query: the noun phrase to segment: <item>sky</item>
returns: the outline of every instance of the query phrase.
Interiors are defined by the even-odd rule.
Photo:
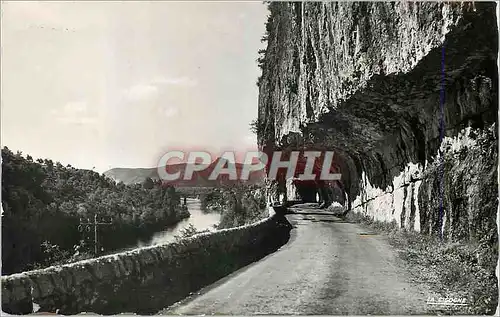
[[[242,149],[255,146],[256,138],[249,129],[249,123],[257,117],[258,93],[256,82],[260,72],[256,62],[258,50],[266,46],[260,40],[265,31],[265,23],[268,13],[263,2],[103,2],[26,2],[2,2],[1,30],[2,42],[1,76],[1,144],[15,152],[19,150],[35,158],[47,158],[80,168],[93,169],[101,173],[113,167],[154,167],[162,155],[170,148]]]

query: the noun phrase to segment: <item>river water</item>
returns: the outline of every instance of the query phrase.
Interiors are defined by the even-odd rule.
[[[219,224],[220,220],[220,213],[203,213],[201,209],[201,202],[197,199],[187,198],[186,202],[188,209],[190,213],[190,217],[183,220],[178,223],[173,227],[169,228],[166,230],[155,233],[149,242],[142,245],[152,245],[161,244],[174,241],[176,236],[181,235],[182,230],[187,227],[191,224],[199,231],[205,230],[207,229],[212,231],[215,230],[214,224],[215,225]]]

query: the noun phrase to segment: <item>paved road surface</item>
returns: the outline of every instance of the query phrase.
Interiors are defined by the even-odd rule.
[[[203,289],[199,294],[174,305],[161,312],[163,314],[228,314],[241,315],[264,314],[425,314],[427,310],[426,300],[428,291],[423,286],[412,284],[409,276],[385,240],[378,235],[371,235],[358,225],[344,222],[332,215],[319,215],[311,213],[311,209],[296,209],[296,211],[310,213],[289,215],[288,219],[296,227],[292,230],[290,241],[278,251],[262,259]]]

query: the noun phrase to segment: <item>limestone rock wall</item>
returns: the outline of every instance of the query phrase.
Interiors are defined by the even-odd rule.
[[[387,75],[410,72],[433,48],[441,46],[447,34],[453,26],[457,25],[470,5],[462,4],[390,2],[384,3],[340,2],[320,3],[293,3],[272,4],[270,8],[272,16],[266,58],[269,62],[264,69],[263,80],[261,86],[261,113],[265,113],[265,107],[274,107],[274,135],[267,135],[279,141],[290,132],[300,132],[300,125],[317,121],[321,115],[338,106],[358,90],[367,86],[370,80],[377,75]]]
[[[270,15],[267,25],[268,43],[262,66],[262,76],[259,81],[259,98],[258,141],[262,149],[303,148],[312,145],[335,151],[337,163],[341,166],[342,181],[353,210],[380,221],[395,222],[401,227],[429,233],[446,232],[445,236],[471,238],[495,230],[497,176],[495,167],[497,151],[497,127],[482,151],[472,147],[466,148],[458,159],[454,152],[444,148],[448,139],[455,139],[468,128],[486,132],[498,119],[498,71],[497,67],[498,35],[495,2],[274,2],[269,5]]]
[[[428,234],[443,234],[444,238],[454,241],[458,241],[464,239],[476,242],[484,242],[493,248],[498,247],[498,241],[496,221],[498,206],[498,184],[497,180],[498,158],[498,150],[497,123],[483,129],[466,129],[456,137],[445,139],[440,149],[442,154],[431,164],[426,169],[423,176],[423,181],[418,192],[418,205],[420,209],[421,232]]]
[[[440,155],[431,163],[426,164],[426,169],[420,164],[409,163],[399,176],[395,177],[391,186],[384,190],[373,186],[364,173],[362,180],[362,191],[353,203],[353,211],[373,218],[373,220],[385,222],[395,222],[398,227],[421,232],[425,234],[443,235],[443,237],[454,241],[465,239],[478,242],[482,240],[494,243],[496,238],[496,219],[498,187],[497,180],[498,142],[496,133],[497,125],[494,124],[485,129],[464,129],[458,136],[446,139],[442,142]]]
[[[393,179],[393,184],[384,190],[373,186],[364,173],[362,176],[362,189],[360,195],[355,198],[353,205],[353,211],[365,215],[370,216],[374,221],[389,222],[395,222],[398,227],[420,231],[420,222],[418,206],[417,202],[419,189],[422,182],[422,166],[410,163],[401,173]]]
[[[92,312],[106,314],[129,312],[129,313],[150,314],[168,306],[201,288],[277,249],[289,239],[290,225],[282,215],[275,215],[253,224],[190,237],[177,243],[141,248],[131,251],[80,262],[2,277],[2,310],[8,313],[31,313],[38,304],[40,312],[58,312],[62,314],[75,314],[81,312]]]

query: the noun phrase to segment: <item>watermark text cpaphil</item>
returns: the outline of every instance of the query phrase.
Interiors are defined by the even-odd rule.
[[[238,182],[251,183],[266,178],[270,180],[287,179],[293,179],[297,181],[307,181],[326,182],[337,181],[341,179],[341,173],[336,163],[334,151],[276,151],[269,153],[258,151],[239,152],[235,151],[226,151],[216,154],[209,151],[198,150],[194,151],[177,150],[167,151],[158,161],[157,170],[159,178],[165,183],[177,185],[196,185]]]

